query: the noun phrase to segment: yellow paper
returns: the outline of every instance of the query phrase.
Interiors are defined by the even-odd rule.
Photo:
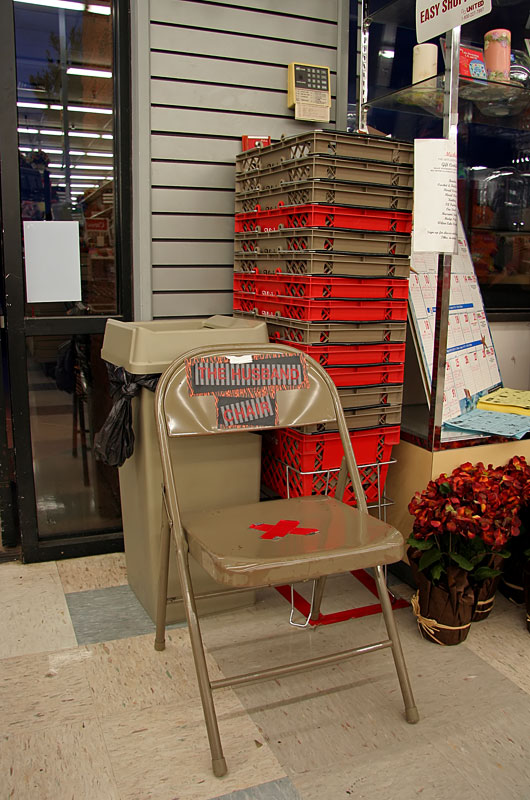
[[[518,414],[530,416],[530,391],[506,388],[502,388],[480,398],[477,404],[477,408],[481,409],[507,413]]]

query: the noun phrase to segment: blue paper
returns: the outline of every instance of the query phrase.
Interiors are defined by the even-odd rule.
[[[472,432],[520,439],[530,432],[530,417],[513,414],[476,409],[471,411],[444,423],[445,427]]]

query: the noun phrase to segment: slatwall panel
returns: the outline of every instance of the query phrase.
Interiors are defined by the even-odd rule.
[[[332,104],[330,126],[334,126],[337,59],[339,0],[189,0],[150,0],[151,181],[151,242],[153,313],[154,318],[197,316],[232,312],[232,297],[234,185],[234,160],[241,147],[242,134],[270,135],[275,139],[321,125],[294,121],[292,110],[287,109],[287,64],[296,60],[330,66],[332,73]]]

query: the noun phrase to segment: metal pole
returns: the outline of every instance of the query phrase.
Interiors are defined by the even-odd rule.
[[[446,355],[447,345],[452,257],[450,254],[439,254],[438,259],[437,294],[434,337],[433,366],[431,388],[428,439],[428,446],[431,451],[439,449],[443,416],[443,404],[445,385]],[[444,138],[456,141],[458,122],[458,88],[460,37],[461,28],[457,27],[446,34],[446,66],[445,71],[443,132]]]
[[[365,106],[368,99],[368,59],[369,37],[369,28],[370,22],[369,18],[365,18],[365,13],[367,9],[367,4],[366,0],[358,0],[358,33],[357,46],[358,50],[357,67],[358,81],[357,104],[358,108],[357,117],[357,126],[359,130],[367,131],[367,110]]]

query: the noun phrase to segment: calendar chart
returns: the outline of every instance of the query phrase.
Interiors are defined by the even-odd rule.
[[[462,223],[459,217],[458,222],[458,252],[452,258],[443,413],[443,422],[448,421],[475,407],[479,397],[502,385],[498,364],[479,288]],[[438,261],[438,254],[413,252],[411,256],[411,271],[409,287],[409,317],[414,329],[415,338],[423,372],[429,386],[432,380]]]

